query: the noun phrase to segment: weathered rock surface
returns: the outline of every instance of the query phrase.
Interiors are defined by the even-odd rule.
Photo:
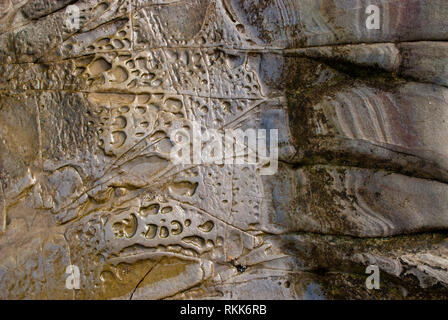
[[[448,298],[448,43],[448,5],[445,0],[371,0],[379,9],[379,29],[367,29],[366,3],[360,0],[194,0],[190,1],[141,0],[27,0],[3,0],[0,9],[0,299],[353,299]],[[178,130],[196,125],[222,133],[226,130],[278,130],[278,161],[275,174],[263,175],[265,164],[173,163],[171,155]],[[382,273],[380,290],[367,290],[365,269],[376,264]],[[67,266],[78,267],[80,288],[67,288]],[[244,139],[244,154],[250,156],[254,151]]]

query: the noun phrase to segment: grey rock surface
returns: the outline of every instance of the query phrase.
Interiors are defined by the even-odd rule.
[[[371,0],[378,10],[379,29],[368,28],[369,6],[362,0],[194,0],[182,1],[160,0],[2,0],[0,4],[0,299],[446,299],[448,295],[448,40],[448,3],[444,0]],[[271,130],[278,130],[278,162],[257,152],[257,164],[214,161],[210,163],[175,163],[171,153],[178,140],[178,131],[196,126],[221,134],[243,130],[268,134],[267,147],[272,146]],[[366,266],[377,265],[382,275],[380,290],[366,288]],[[70,265],[79,269],[79,287],[67,286]],[[242,139],[243,156],[251,157],[261,140],[255,146]],[[213,151],[211,140],[199,146]],[[275,171],[264,175],[264,168],[274,165]]]

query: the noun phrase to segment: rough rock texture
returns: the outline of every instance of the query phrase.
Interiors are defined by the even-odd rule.
[[[448,4],[446,0],[371,0],[380,10],[380,29],[367,29],[366,1],[358,0],[56,0],[1,0],[0,13],[0,299],[316,299],[448,299]],[[210,129],[279,129],[279,165],[275,175],[261,175],[259,166],[226,164],[174,164],[169,157],[176,129],[191,126],[193,120]],[[381,289],[367,290],[365,268],[372,264],[380,266]],[[68,265],[80,267],[80,289],[66,289]],[[68,24],[67,6],[77,5],[80,15],[77,29]]]

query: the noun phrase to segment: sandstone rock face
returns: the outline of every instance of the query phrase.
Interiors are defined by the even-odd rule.
[[[372,0],[373,9],[362,0],[179,0],[2,0],[0,6],[0,299],[411,299],[448,298],[448,5],[445,0]],[[177,136],[179,132],[196,128],[219,135],[240,130],[257,134],[257,144],[243,138],[240,155],[250,158],[255,153],[256,164],[236,161],[236,150],[231,161],[173,161],[173,150],[183,138],[194,145],[185,155],[194,157],[214,148],[210,136],[194,147],[195,140]],[[379,266],[381,278],[379,290],[366,288],[366,266]],[[278,138],[278,155],[273,151]]]

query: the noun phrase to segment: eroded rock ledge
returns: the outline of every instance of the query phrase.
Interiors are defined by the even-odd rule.
[[[0,5],[0,293],[1,299],[193,299],[197,298],[310,299],[326,298],[413,299],[448,298],[448,43],[448,6],[445,0],[371,0],[380,10],[380,29],[367,29],[365,3],[357,0],[199,0],[177,1],[155,0],[28,0],[4,0]],[[175,164],[169,159],[176,129],[190,127],[194,121],[208,129],[279,129],[279,165],[275,175],[261,175],[259,169],[251,165],[209,164]],[[381,289],[369,291],[365,286],[365,267],[378,264],[381,272]],[[67,268],[71,264],[80,269],[80,289],[66,289]],[[78,27],[67,22],[69,5],[79,9]]]

